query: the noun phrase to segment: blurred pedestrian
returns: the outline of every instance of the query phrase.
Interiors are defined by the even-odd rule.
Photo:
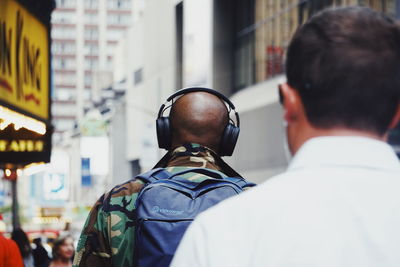
[[[33,243],[35,244],[35,249],[34,247],[33,252],[35,267],[48,267],[50,262],[50,258],[48,254],[48,252],[45,248],[42,243],[42,238],[40,237],[33,239]]]
[[[400,163],[391,146],[387,144],[388,131],[396,126],[400,119],[400,28],[392,19],[365,7],[347,7],[327,10],[317,14],[297,30],[288,47],[286,65],[287,83],[280,86],[289,147],[294,156],[286,172],[270,179],[253,190],[227,200],[199,215],[186,232],[172,262],[172,267],[269,266],[308,266],[400,266],[399,246],[400,242]]]
[[[57,238],[54,242],[53,245],[52,253],[53,257],[50,263],[49,267],[68,267],[72,266],[72,262],[74,254],[74,249],[73,240],[72,236],[68,235]]]
[[[25,232],[20,228],[15,228],[12,232],[11,237],[17,244],[23,258],[24,266],[27,267],[34,267],[34,260],[31,245],[27,236]]]
[[[5,238],[3,235],[6,229],[5,223],[1,220],[0,221],[0,267],[23,267],[23,260],[17,244],[11,239]]]

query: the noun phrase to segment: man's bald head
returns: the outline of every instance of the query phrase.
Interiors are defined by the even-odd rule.
[[[170,119],[172,130],[172,149],[185,143],[196,143],[210,148],[219,153],[219,147],[222,135],[225,128],[228,123],[228,111],[223,101],[218,97],[212,94],[204,92],[192,92],[182,96],[175,101],[171,108]]]

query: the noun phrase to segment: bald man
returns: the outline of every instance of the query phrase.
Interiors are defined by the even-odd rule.
[[[242,177],[223,161],[219,155],[221,151],[221,137],[229,121],[229,114],[225,103],[217,96],[211,93],[199,91],[201,92],[190,92],[174,99],[169,118],[171,130],[170,137],[170,146],[167,153],[153,168],[161,167],[172,173],[192,168],[206,168],[220,173],[222,177]],[[114,188],[100,198],[92,209],[81,235],[74,261],[74,266],[134,266],[134,240],[135,224],[134,220],[135,202],[138,194],[143,187],[143,181],[136,179],[132,179],[127,182]],[[212,177],[205,176],[194,173],[187,173],[183,177],[199,183]]]
[[[172,108],[170,116],[173,131],[172,132],[172,147],[174,148],[179,146],[182,144],[192,142],[202,144],[216,152],[219,152],[219,146],[222,133],[228,122],[228,113],[225,104],[216,96],[206,92],[197,92],[187,94],[182,97],[178,98]]]

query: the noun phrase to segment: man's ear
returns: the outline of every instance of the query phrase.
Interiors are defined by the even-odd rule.
[[[280,86],[281,95],[282,94],[284,110],[285,110],[284,114],[284,118],[287,123],[289,124],[296,121],[301,112],[304,112],[302,103],[298,91],[296,90],[288,84],[286,83],[285,83]]]
[[[395,114],[393,118],[392,119],[391,123],[389,125],[389,129],[393,129],[394,128],[399,124],[400,120],[400,102],[397,106],[397,109]]]

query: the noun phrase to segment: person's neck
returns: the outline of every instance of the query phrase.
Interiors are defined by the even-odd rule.
[[[338,137],[342,136],[363,137],[370,138],[381,141],[386,142],[389,135],[386,134],[382,136],[372,132],[336,127],[338,128],[324,129],[314,128],[303,131],[298,136],[294,144],[293,150],[293,154],[295,154],[305,142],[313,138],[320,137]]]

